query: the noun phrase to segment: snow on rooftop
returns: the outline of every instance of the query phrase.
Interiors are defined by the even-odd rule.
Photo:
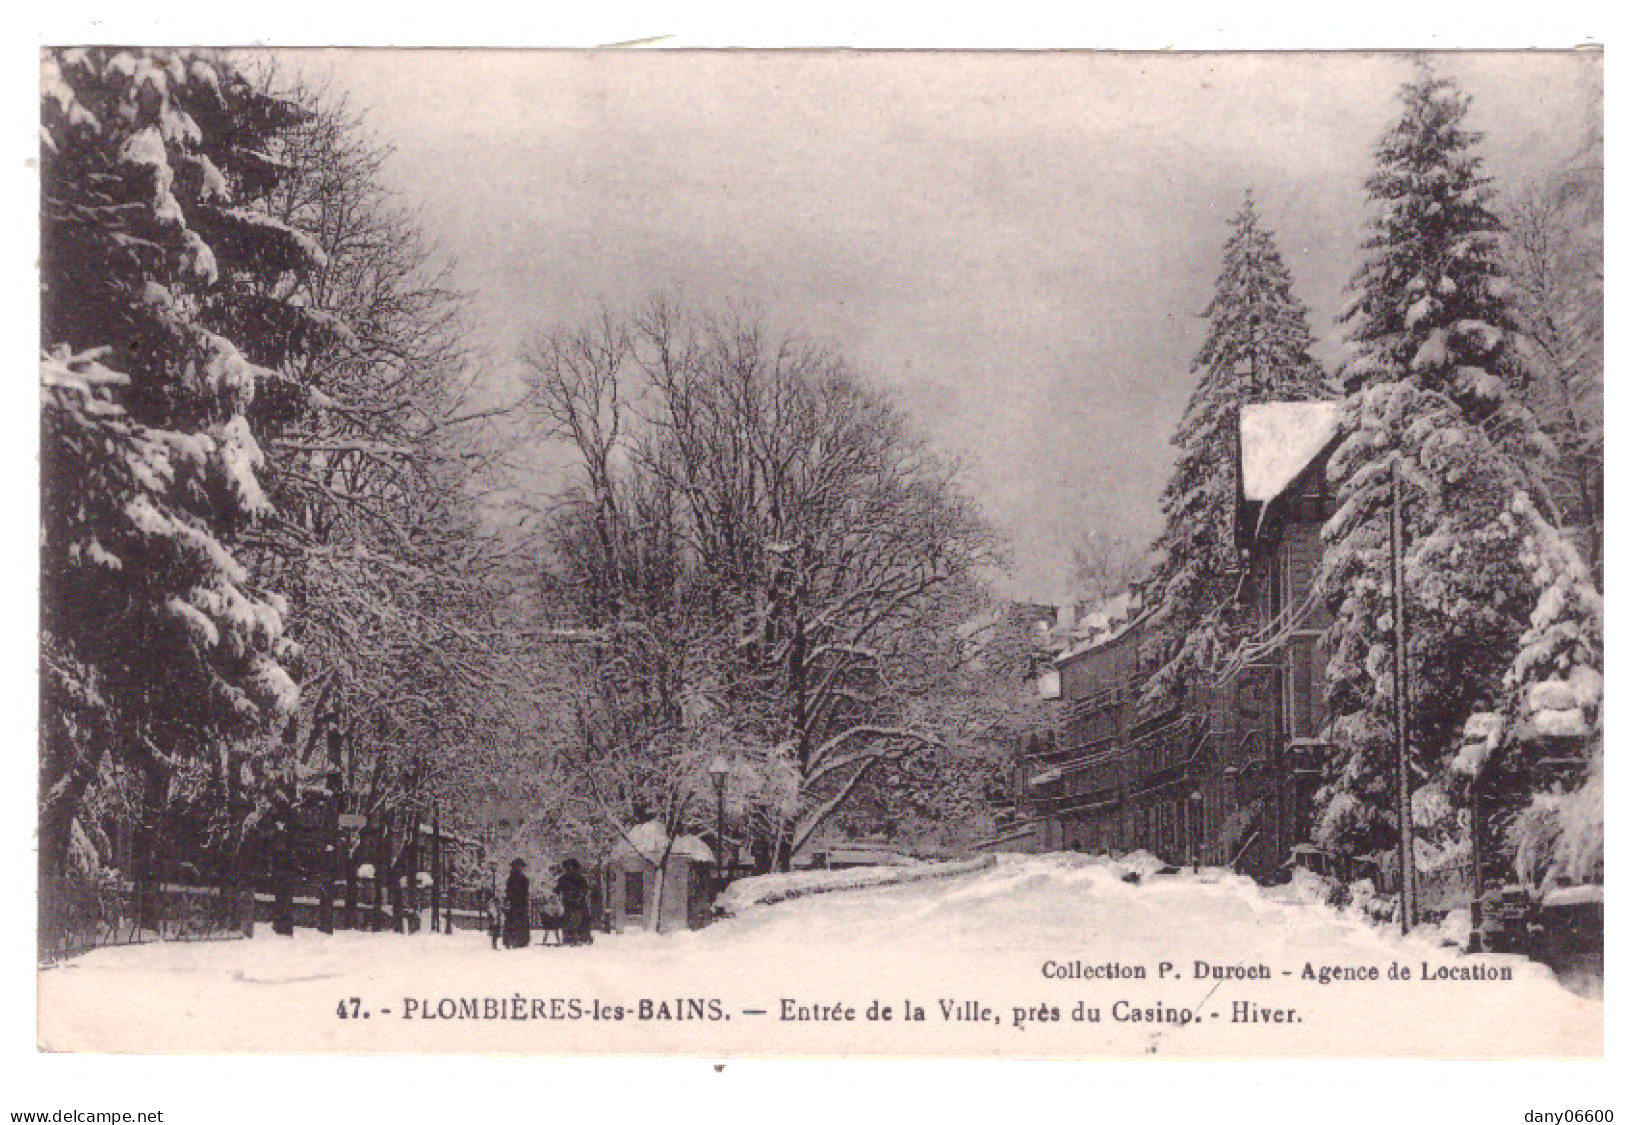
[[[1059,671],[1051,667],[1041,672],[1037,678],[1037,688],[1038,698],[1042,700],[1058,700],[1061,696],[1061,684]]]
[[[611,852],[612,859],[627,858],[635,852],[657,866],[665,854],[669,838],[663,826],[659,822],[651,821],[632,828],[623,839],[617,841]],[[671,846],[671,857],[686,857],[699,863],[715,863],[713,853],[703,841],[693,835],[681,835]]]
[[[1073,634],[1086,636],[1102,632],[1108,632],[1117,626],[1131,619],[1138,611],[1140,602],[1137,594],[1133,591],[1124,591],[1108,599],[1092,612],[1078,620],[1073,628]]]
[[[1055,657],[1056,662],[1067,660],[1117,638],[1139,619],[1143,606],[1142,598],[1138,590],[1128,590],[1115,595],[1101,604],[1090,613],[1080,618],[1069,633],[1070,645]]]
[[[1335,435],[1341,404],[1337,402],[1312,402],[1290,403],[1277,402],[1243,406],[1240,414],[1241,472],[1244,498],[1267,502],[1273,499],[1322,451]]]
[[[1030,786],[1038,786],[1050,783],[1064,776],[1067,771],[1065,767],[1053,767],[1033,776],[1030,780]]]

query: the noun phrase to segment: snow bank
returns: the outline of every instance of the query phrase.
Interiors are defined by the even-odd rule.
[[[1158,856],[1145,850],[1138,850],[1113,860],[1114,865],[1121,868],[1124,873],[1132,873],[1141,877],[1157,874],[1170,865]]]
[[[1269,889],[1266,896],[1275,901],[1304,905],[1329,904],[1336,895],[1336,883],[1303,867],[1294,867],[1289,882]]]
[[[733,882],[716,901],[717,910],[730,916],[750,906],[762,906],[810,895],[843,890],[853,890],[948,877],[989,869],[997,863],[997,856],[988,855],[965,861],[898,867],[868,867],[839,870],[812,870],[751,877]]]
[[[1603,900],[1603,886],[1599,884],[1577,884],[1579,885],[1563,886],[1546,892],[1541,899],[1542,906],[1549,907],[1602,904]]]

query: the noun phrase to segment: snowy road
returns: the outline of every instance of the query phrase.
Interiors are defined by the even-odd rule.
[[[495,953],[480,936],[320,935],[102,950],[40,974],[40,1042],[48,1049],[106,1049],[143,1052],[293,1051],[701,1054],[709,1056],[858,1054],[1064,1056],[1506,1056],[1601,1055],[1603,1005],[1566,992],[1542,966],[1512,957],[1463,957],[1418,938],[1401,941],[1324,907],[1277,900],[1235,876],[1150,877],[1137,886],[1121,881],[1119,868],[1065,857],[1003,857],[991,870],[928,882],[819,895],[763,906],[694,934],[603,936],[593,947]]]

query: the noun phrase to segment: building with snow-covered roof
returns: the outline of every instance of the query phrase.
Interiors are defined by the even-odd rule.
[[[1339,440],[1340,401],[1251,404],[1241,409],[1237,450],[1235,542],[1242,559],[1236,598],[1247,635],[1211,688],[1204,744],[1190,757],[1188,777],[1193,798],[1199,799],[1199,853],[1206,862],[1223,863],[1262,878],[1276,878],[1291,860],[1293,847],[1309,839],[1319,772],[1319,736],[1328,718],[1325,706],[1328,614],[1318,581],[1323,553],[1320,531],[1334,509],[1335,498],[1325,472]]]
[[[1131,745],[1138,716],[1137,696],[1145,665],[1140,646],[1144,638],[1145,614],[1136,612],[1131,620],[1108,620],[1104,615],[1088,641],[1074,644],[1055,658],[1061,689],[1053,737],[1029,761],[1028,805],[1038,824],[1038,845],[1044,850],[1076,849],[1093,852],[1116,851],[1129,839],[1122,815],[1132,783]]]
[[[1213,682],[1195,685],[1178,697],[1146,702],[1142,690],[1154,666],[1156,608],[1125,597],[1132,613],[1105,614],[1055,658],[1061,688],[1053,739],[1031,741],[1024,759],[1026,808],[1042,850],[1077,849],[1092,852],[1147,850],[1172,863],[1226,865],[1268,881],[1284,877],[1294,847],[1308,838],[1314,790],[1319,786],[1316,740],[1325,722],[1326,612],[1315,584],[1321,558],[1320,529],[1333,508],[1325,469],[1338,440],[1339,403],[1269,403],[1242,408],[1236,444],[1236,542],[1244,563],[1236,587],[1237,607],[1251,626],[1247,640]]]
[[[1338,442],[1338,402],[1268,404],[1243,408],[1236,541],[1244,562],[1239,595],[1252,620],[1251,637],[1238,659],[1241,666],[1268,667],[1279,679],[1277,721],[1285,744],[1314,739],[1323,725],[1326,654],[1322,643],[1329,620],[1318,580],[1323,551],[1320,533],[1336,502],[1326,476],[1327,463]]]
[[[606,906],[612,927],[617,931],[644,929],[667,931],[698,928],[710,922],[714,897],[713,875],[717,861],[708,845],[696,836],[679,834],[674,841],[659,822],[650,821],[630,829],[612,848],[609,861]]]

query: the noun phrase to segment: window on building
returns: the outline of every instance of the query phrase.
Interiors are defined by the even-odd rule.
[[[1290,664],[1289,668],[1292,724],[1289,729],[1291,738],[1306,738],[1310,736],[1311,710],[1309,662],[1310,651],[1307,642],[1294,642],[1290,649]]]
[[[623,877],[623,909],[627,915],[640,915],[644,913],[645,888],[644,871],[625,871]]]
[[[1290,534],[1285,534],[1279,547],[1278,582],[1278,603],[1276,607],[1277,612],[1285,611],[1293,605],[1295,592],[1292,581],[1294,562],[1294,545]]]

